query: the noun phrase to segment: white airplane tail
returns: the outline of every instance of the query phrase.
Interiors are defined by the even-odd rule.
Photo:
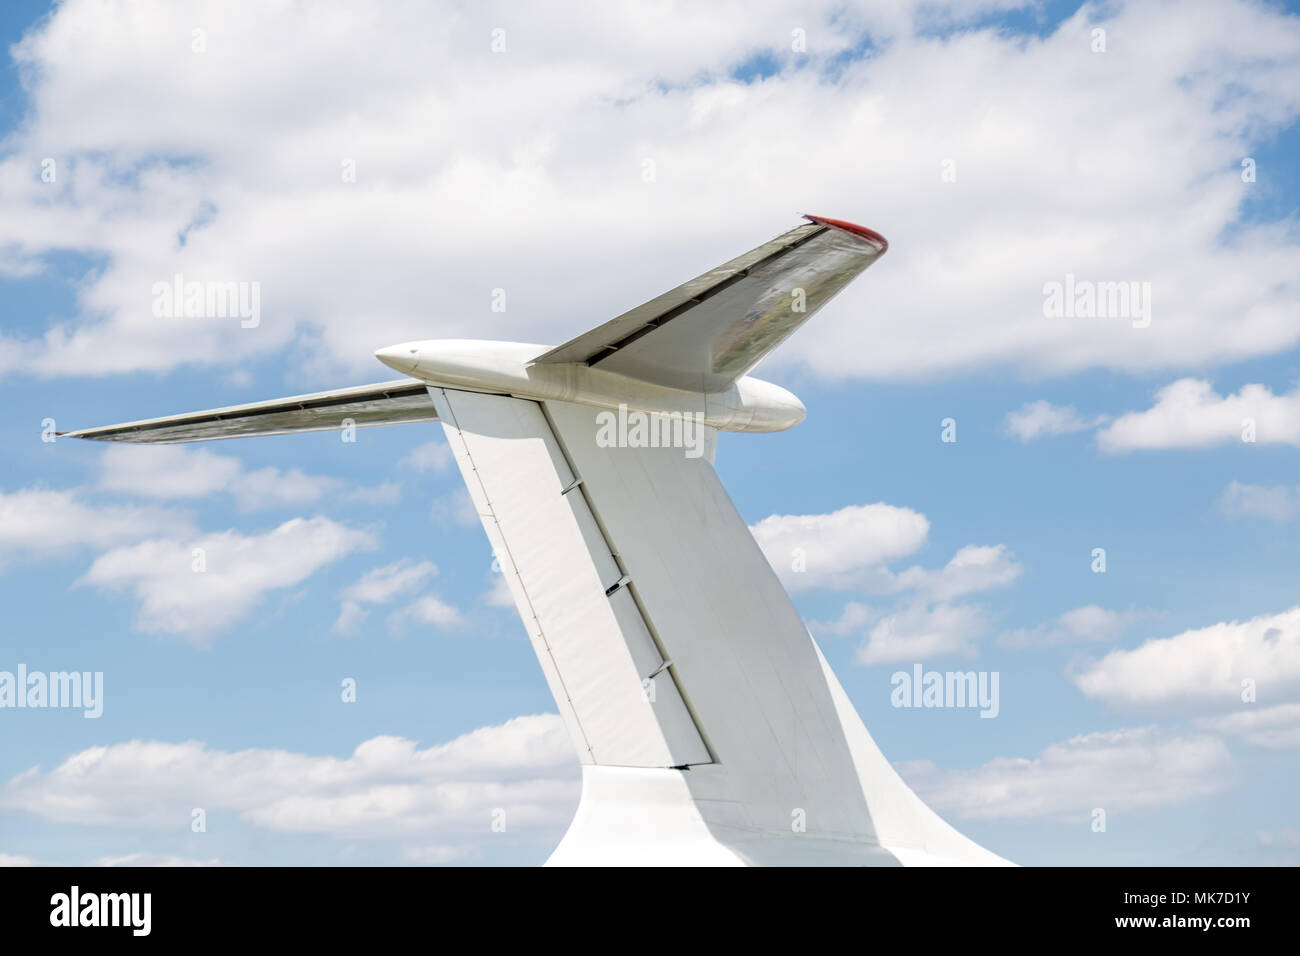
[[[598,440],[614,413],[583,405],[432,388],[433,402],[583,766],[583,798],[570,830],[551,858],[550,864],[795,864],[1000,863],[1000,859],[958,834],[909,791],[872,741],[721,483],[706,454],[690,458],[683,447],[605,447]],[[709,452],[717,434],[706,426]]]
[[[550,864],[815,864],[844,865],[1006,864],[947,825],[904,784],[873,742],[712,468],[717,430],[773,432],[799,423],[804,407],[789,391],[747,376],[749,370],[888,248],[869,228],[809,216],[806,223],[556,348],[496,342],[438,341],[404,343],[375,353],[410,379],[68,433],[98,441],[171,442],[440,420],[583,767],[583,797],[573,822]]]

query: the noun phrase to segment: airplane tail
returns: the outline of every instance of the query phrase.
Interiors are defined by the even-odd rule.
[[[782,388],[747,377],[751,368],[888,249],[877,232],[837,220],[806,216],[808,222],[556,348],[485,342],[411,342],[378,350],[380,360],[412,378],[70,433],[89,440],[175,442],[408,422],[440,421],[583,767],[583,796],[576,816],[551,864],[1006,864],[947,825],[906,786],[875,745],[713,470],[717,430],[768,431],[791,427],[803,419],[803,405]]]
[[[681,447],[610,447],[600,440],[602,413],[589,406],[431,388],[434,404],[583,766],[583,798],[575,820],[550,863],[818,863],[888,865],[931,862],[1003,863],[949,827],[909,790],[877,749],[714,471],[709,454],[689,458]]]

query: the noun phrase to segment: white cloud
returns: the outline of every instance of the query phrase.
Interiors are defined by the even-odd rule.
[[[364,605],[386,604],[403,594],[409,594],[422,586],[426,580],[439,572],[436,565],[428,561],[416,562],[408,558],[383,566],[371,569],[342,591],[340,613],[333,628],[335,633],[350,635],[356,634],[368,613]]]
[[[205,448],[189,448],[177,445],[109,444],[100,455],[98,485],[103,490],[139,497],[169,500],[201,498],[226,489],[244,469],[238,458],[217,454]]]
[[[872,628],[865,641],[855,654],[855,662],[862,665],[871,665],[888,661],[916,661],[947,654],[970,656],[975,653],[974,639],[988,630],[987,612],[975,605],[952,605],[943,603],[933,606],[915,604],[883,618]]]
[[[109,446],[100,457],[99,486],[102,490],[139,497],[167,500],[198,499],[220,492],[231,494],[241,512],[273,507],[289,507],[313,504],[329,494],[342,493],[347,484],[337,478],[307,474],[296,468],[284,470],[271,466],[249,471],[239,458],[215,453],[205,448],[174,445],[146,445],[122,444]],[[388,483],[374,488],[356,488],[346,493],[346,498],[363,503],[389,503],[396,498],[397,486]]]
[[[1198,448],[1235,442],[1244,443],[1252,432],[1255,443],[1300,445],[1300,389],[1276,396],[1268,387],[1258,384],[1245,385],[1236,393],[1220,397],[1208,381],[1185,378],[1159,389],[1154,406],[1144,411],[1126,413],[1097,433],[1098,446],[1105,452],[1122,452],[1141,449]]]
[[[1033,758],[997,758],[973,769],[944,771],[927,761],[900,763],[896,767],[911,787],[936,811],[964,819],[1046,819],[1071,824],[1088,820],[1094,808],[1104,808],[1108,814],[1144,810],[1189,802],[1221,792],[1236,782],[1232,759],[1222,740],[1208,735],[1170,736],[1151,726],[1081,735],[1049,746]]]
[[[894,660],[918,660],[948,653],[967,655],[975,653],[974,639],[988,630],[988,616],[981,606],[953,604],[954,599],[977,592],[1009,585],[1017,579],[1022,569],[1006,546],[962,546],[944,567],[933,569],[916,566],[895,573],[885,563],[919,550],[926,542],[930,526],[925,516],[911,509],[880,503],[845,507],[830,514],[768,516],[750,529],[786,588],[792,592],[826,589],[909,594],[905,604],[889,613],[854,600],[847,603],[837,620],[814,622],[811,629],[822,635],[857,634],[870,627],[854,660],[865,665]]]
[[[340,611],[332,628],[332,633],[350,636],[357,634],[367,618],[369,612],[360,605],[354,602],[343,602],[340,607]]]
[[[479,599],[488,606],[494,607],[515,609],[515,602],[503,573],[494,572],[491,577],[491,584],[486,592]]]
[[[443,530],[455,527],[478,527],[480,520],[476,509],[467,491],[460,486],[432,499],[430,506],[430,519]]]
[[[772,566],[787,588],[793,592],[822,588],[839,590],[860,587],[871,582],[882,583],[888,579],[885,563],[914,552],[924,545],[930,526],[925,516],[909,508],[877,503],[869,505],[849,506],[829,514],[801,515],[772,515],[760,521],[750,529]]]
[[[1233,703],[1240,700],[1244,680],[1253,680],[1261,696],[1300,685],[1300,606],[1277,614],[1259,616],[1243,622],[1221,622],[1207,627],[1188,630],[1172,637],[1148,641],[1134,650],[1114,650],[1098,660],[1077,665],[1071,679],[1085,695],[1118,704],[1145,705],[1181,701]]]
[[[408,467],[420,473],[444,473],[453,462],[453,457],[449,444],[444,440],[433,440],[418,446],[414,449],[399,462],[400,466]]]
[[[11,867],[30,867],[38,864],[31,858],[23,856],[0,853],[0,868]]]
[[[1225,489],[1218,502],[1221,510],[1229,516],[1256,517],[1281,522],[1292,520],[1300,513],[1300,486],[1262,486],[1238,482],[1234,480]]]
[[[945,566],[939,569],[910,568],[893,577],[895,587],[904,590],[915,590],[935,600],[944,601],[974,592],[1008,586],[1020,576],[1022,568],[1005,545],[987,546],[968,545],[959,549]]]
[[[6,493],[0,491],[0,563],[19,557],[27,559],[69,553],[84,549],[99,549],[160,534],[183,533],[193,528],[188,514],[164,508],[114,505],[96,505],[85,502],[78,490],[51,490],[37,487]]]
[[[439,865],[462,861],[468,856],[474,855],[474,848],[461,847],[433,844],[429,845],[408,847],[404,852],[405,861],[415,865]]]
[[[205,860],[171,854],[138,852],[119,856],[105,856],[92,861],[91,866],[106,867],[164,867],[168,868],[185,867],[213,867],[222,865],[220,859],[214,858]]]
[[[433,594],[426,594],[388,617],[389,628],[395,633],[403,633],[412,626],[422,624],[430,625],[440,630],[450,629],[462,625],[465,620],[460,611]]]
[[[1239,736],[1253,746],[1273,750],[1300,749],[1300,703],[1261,707],[1255,704],[1243,704],[1238,712],[1220,717],[1203,719],[1197,722],[1202,727],[1225,735]]]
[[[397,596],[417,588],[428,578],[438,573],[437,566],[429,561],[416,562],[409,558],[369,570],[342,592],[343,599],[364,603],[387,603]]]
[[[155,539],[114,549],[99,557],[79,582],[105,589],[131,592],[141,604],[134,624],[140,631],[176,635],[196,645],[205,645],[251,613],[267,593],[295,586],[326,565],[350,553],[375,546],[372,534],[351,529],[320,516],[309,519],[295,518],[266,533],[247,535],[233,530],[186,539]],[[202,561],[203,571],[195,571],[196,561]]]
[[[1051,646],[1068,644],[1112,641],[1133,623],[1151,617],[1151,612],[1134,610],[1126,611],[1114,611],[1090,604],[1064,612],[1058,618],[1034,628],[1005,632],[997,638],[1000,645],[1011,647]]]
[[[1023,405],[1019,410],[1008,413],[1004,421],[1006,432],[1025,443],[1041,437],[1065,434],[1091,429],[1105,422],[1106,416],[1087,418],[1080,416],[1074,406],[1055,406],[1044,399]]]
[[[265,467],[240,474],[227,490],[235,496],[237,507],[245,511],[268,507],[290,507],[313,504],[328,494],[337,491],[342,485],[341,481],[330,477],[309,475],[296,468],[284,470],[274,467]]]
[[[559,715],[523,716],[467,733],[447,743],[421,749],[414,741],[388,736],[370,738],[345,757],[315,756],[278,750],[221,751],[195,741],[176,743],[138,740],[80,751],[46,773],[33,767],[0,786],[0,807],[56,823],[147,830],[174,827],[176,820],[188,820],[194,805],[209,812],[233,812],[256,827],[279,832],[322,834],[343,839],[389,839],[458,848],[467,852],[496,835],[491,832],[492,809],[504,808],[510,833],[526,840],[557,840],[576,805],[580,786],[577,760]]]
[[[367,505],[384,505],[397,503],[401,496],[401,486],[395,481],[385,481],[375,486],[358,486],[346,492],[343,496],[345,500]]]
[[[64,376],[168,369],[186,363],[232,366],[281,353],[302,370],[374,374],[373,348],[410,338],[467,335],[558,342],[776,234],[798,208],[867,220],[893,240],[889,255],[817,318],[817,333],[794,336],[782,361],[802,361],[821,377],[930,378],[976,367],[1050,376],[1092,367],[1146,370],[1278,353],[1300,342],[1300,247],[1288,225],[1246,219],[1239,163],[1300,112],[1300,30],[1296,18],[1266,4],[1213,2],[1086,5],[1042,38],[979,24],[975,13],[1004,3],[854,5],[818,0],[799,9],[808,52],[792,53],[788,4],[572,3],[558,9],[491,3],[452,15],[432,7],[318,5],[307,32],[296,9],[225,4],[206,11],[207,52],[191,51],[192,16],[173,4],[114,5],[68,0],[13,49],[32,104],[0,175],[0,271],[31,272],[54,250],[74,249],[104,261],[79,287],[78,314],[44,335],[0,341],[0,360],[9,371]],[[157,320],[150,311],[152,284],[180,273],[194,279],[261,281],[265,316],[256,330],[230,320]],[[1123,321],[1044,318],[1041,287],[1069,271],[1085,279],[1151,281],[1154,321],[1143,330]],[[734,75],[757,55],[770,56],[779,72],[744,83]],[[1117,39],[1103,57],[1091,52],[1089,30],[1101,24]],[[508,320],[488,311],[491,288],[510,293]],[[41,157],[60,159],[57,183],[38,181]],[[506,28],[507,52],[489,52],[491,25]],[[872,55],[845,62],[841,55],[870,41]],[[943,159],[956,162],[956,182],[939,179]],[[340,177],[347,159],[356,161],[356,183]],[[430,262],[442,277],[431,296]]]
[[[860,602],[850,601],[843,608],[838,618],[830,621],[811,621],[809,627],[814,636],[836,636],[855,635],[861,633],[864,628],[881,617],[882,612]]]

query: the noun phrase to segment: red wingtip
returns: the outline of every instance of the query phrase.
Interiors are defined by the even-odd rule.
[[[804,214],[804,218],[817,223],[843,230],[868,240],[879,247],[882,254],[888,249],[888,241],[876,231],[850,222],[812,215]]]

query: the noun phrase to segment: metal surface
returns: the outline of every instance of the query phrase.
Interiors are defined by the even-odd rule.
[[[73,437],[101,441],[163,444],[212,440],[252,435],[270,435],[341,429],[349,422],[356,427],[436,421],[437,415],[424,383],[410,378],[396,381],[354,387],[77,431],[57,433],[62,437]]]
[[[803,421],[807,409],[788,390],[749,376],[742,377],[722,392],[706,393],[669,387],[578,364],[539,364],[532,360],[546,349],[538,345],[478,340],[427,340],[409,342],[376,351],[376,356],[391,367],[439,387],[507,395],[539,401],[562,401],[618,411],[625,409],[651,413],[697,413],[709,427],[727,431],[777,431],[792,427]]]
[[[674,289],[535,359],[538,364],[578,363],[668,387],[711,392],[726,390],[882,254],[888,245],[869,231],[833,220],[820,220],[797,228]]]
[[[667,767],[708,763],[712,759],[685,705],[636,601],[634,589],[590,507],[583,487],[576,482],[564,447],[538,403],[509,397],[436,388],[431,393],[442,417],[443,428],[552,691],[582,761],[606,766]],[[593,409],[567,405],[593,420]]]
[[[631,773],[597,765],[584,770],[584,805],[552,862],[608,863],[623,862],[719,862],[723,853],[744,864],[899,865],[898,845],[916,862],[997,863],[1001,860],[955,831],[924,805],[890,767],[839,688],[788,596],[706,457],[688,458],[679,447],[603,447],[590,407],[546,401],[551,427],[628,585],[646,620],[715,761],[683,771],[661,768]],[[609,842],[635,812],[648,836],[632,857],[627,844]],[[496,463],[496,482],[525,484],[534,478],[505,458]],[[539,513],[531,534],[550,536]],[[507,528],[505,546],[514,547]]]

